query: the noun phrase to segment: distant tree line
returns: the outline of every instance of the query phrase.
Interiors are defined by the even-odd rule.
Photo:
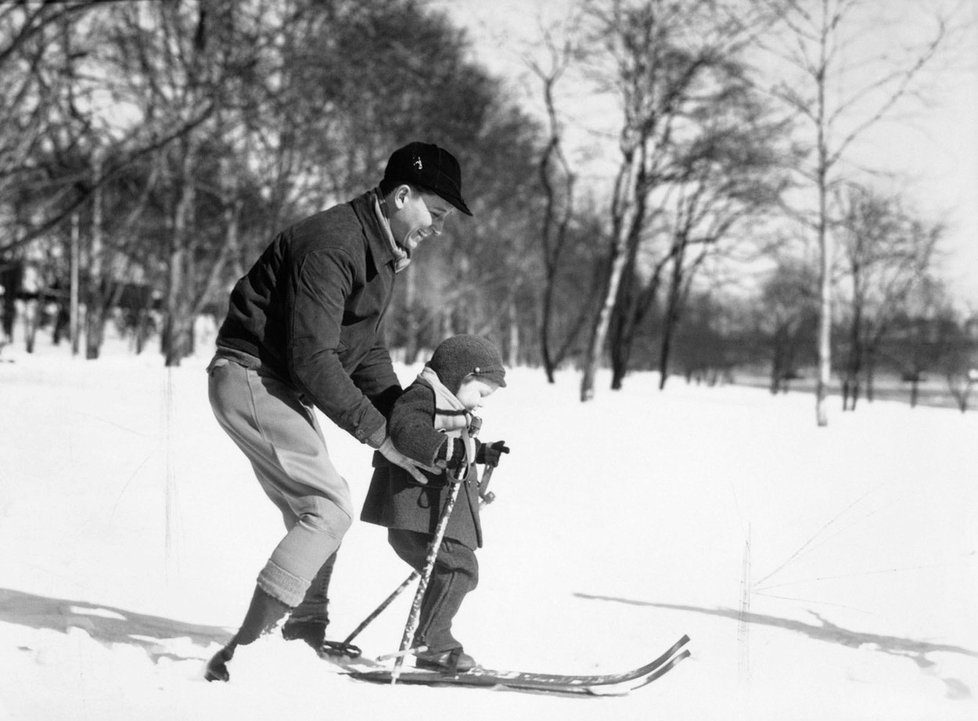
[[[419,137],[449,147],[460,157],[475,219],[461,219],[423,248],[398,285],[387,329],[390,345],[409,363],[452,332],[484,333],[498,339],[510,364],[541,366],[551,382],[560,367],[582,369],[581,399],[592,397],[596,368],[608,364],[614,389],[622,388],[630,369],[658,369],[663,387],[672,373],[714,381],[741,368],[765,368],[773,392],[823,362],[820,329],[827,320],[846,409],[873,395],[879,373],[896,373],[913,385],[927,374],[944,376],[963,410],[975,378],[978,321],[955,307],[936,272],[943,227],[917,216],[908,198],[887,195],[854,177],[830,174],[851,136],[835,147],[802,141],[804,95],[797,87],[765,87],[755,59],[768,39],[802,31],[792,13],[805,3],[630,0],[584,1],[562,34],[544,32],[531,69],[539,84],[542,113],[529,113],[475,60],[466,34],[420,0],[190,0],[178,3],[78,2],[0,4],[0,318],[5,339],[19,322],[29,351],[42,324],[91,360],[100,356],[106,324],[114,322],[140,352],[155,339],[167,366],[194,352],[194,320],[208,314],[221,319],[228,291],[279,229],[306,214],[343,201],[377,183],[391,149]],[[561,106],[559,91],[571,78],[618,102],[622,121],[608,157],[616,167],[608,181],[590,179],[565,138],[571,114]],[[821,212],[811,215],[798,200],[815,181]],[[834,240],[813,249],[806,227]],[[913,71],[896,68],[893,77],[911,79]]]

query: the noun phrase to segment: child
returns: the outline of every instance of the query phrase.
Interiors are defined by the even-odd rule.
[[[387,426],[394,446],[403,454],[426,466],[427,484],[421,485],[402,469],[375,453],[374,472],[360,519],[388,528],[388,541],[399,557],[421,572],[443,510],[450,496],[452,478],[464,477],[422,604],[419,624],[413,645],[425,645],[428,649],[415,655],[417,667],[454,672],[468,670],[477,665],[451,633],[452,622],[466,594],[478,585],[478,568],[474,550],[483,544],[479,514],[479,488],[474,462],[496,466],[502,453],[510,452],[503,441],[485,444],[470,437],[468,429],[474,411],[481,407],[483,399],[505,385],[505,372],[499,352],[488,340],[472,335],[458,335],[445,340],[435,350],[428,364],[395,403]]]

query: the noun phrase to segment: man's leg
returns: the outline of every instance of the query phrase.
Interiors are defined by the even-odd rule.
[[[302,639],[318,652],[322,647],[328,622],[328,592],[330,580],[338,552],[334,552],[326,561],[317,573],[305,595],[304,599],[291,613],[282,630],[283,637],[287,640]]]
[[[344,534],[351,524],[352,506],[347,485],[330,461],[322,435],[312,411],[301,403],[294,391],[277,377],[224,360],[217,360],[210,368],[210,400],[217,420],[248,458],[264,491],[282,512],[288,530],[259,574],[252,605],[257,607],[255,614],[249,613],[233,644],[242,645],[255,639],[246,627],[250,616],[259,618],[259,635],[302,602],[313,581],[335,553]],[[319,586],[324,595],[328,581],[328,575]],[[265,602],[266,596],[274,600],[278,605]]]
[[[237,646],[250,644],[272,628],[289,610],[285,604],[256,587],[245,618],[236,634],[222,649],[209,660],[205,670],[205,678],[209,681],[229,681],[229,675],[227,664],[232,658]]]

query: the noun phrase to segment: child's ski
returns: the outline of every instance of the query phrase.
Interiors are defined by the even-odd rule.
[[[467,672],[454,674],[414,669],[400,671],[398,683],[433,685],[457,685],[488,688],[501,688],[549,693],[602,695],[624,694],[648,684],[660,677],[690,655],[689,651],[682,648],[690,639],[686,635],[659,657],[642,666],[621,673],[597,675],[554,674],[493,670],[477,668]],[[388,669],[371,668],[367,670],[349,669],[348,674],[355,679],[379,683],[390,683],[392,674]]]

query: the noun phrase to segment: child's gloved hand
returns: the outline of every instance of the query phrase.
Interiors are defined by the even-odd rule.
[[[490,443],[481,444],[479,456],[482,458],[477,458],[477,461],[480,461],[487,466],[493,467],[497,466],[503,453],[509,454],[510,450],[505,444],[505,441],[497,441]]]
[[[466,457],[465,444],[460,438],[448,438],[439,450],[439,457],[438,461],[450,470],[455,470],[465,461]]]

